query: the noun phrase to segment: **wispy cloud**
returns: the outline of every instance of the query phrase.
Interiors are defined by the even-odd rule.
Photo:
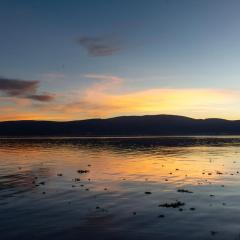
[[[67,76],[63,73],[59,72],[51,72],[47,73],[41,74],[41,79],[48,80],[63,79]]]
[[[105,75],[90,73],[82,75],[86,78],[95,79],[104,81],[108,81],[112,82],[121,83],[123,82],[123,78],[117,76],[111,75],[107,75],[107,74]]]
[[[124,81],[124,79],[120,77],[112,75],[102,75],[90,73],[88,74],[82,75],[86,78],[96,80],[98,81],[96,82],[87,89],[86,92],[90,91],[99,92],[106,90],[109,90],[121,85]]]
[[[13,79],[2,77],[0,77],[0,92],[2,92],[5,96],[17,98],[21,98],[30,99],[35,101],[46,102],[51,101],[55,98],[53,94],[38,94],[37,91],[39,87],[39,81],[35,80],[28,81],[19,79]]]
[[[101,56],[107,56],[112,55],[120,51],[121,50],[120,47],[116,47],[111,38],[106,38],[108,37],[103,38],[99,37],[95,37],[83,36],[85,37],[80,37],[77,41],[81,46],[85,48],[90,56],[98,57]]]

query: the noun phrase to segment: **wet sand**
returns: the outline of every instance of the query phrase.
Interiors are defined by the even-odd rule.
[[[160,138],[130,138],[70,139],[66,138],[38,139],[0,139],[0,239],[174,239],[240,239],[240,137],[162,137]]]

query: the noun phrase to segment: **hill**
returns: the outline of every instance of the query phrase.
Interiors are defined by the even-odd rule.
[[[44,121],[12,121],[0,122],[0,136],[141,136],[172,135],[235,135],[240,134],[240,122],[239,120],[209,119],[195,119],[182,116],[170,115],[147,115],[145,116],[126,116],[104,119],[94,119],[64,122]]]

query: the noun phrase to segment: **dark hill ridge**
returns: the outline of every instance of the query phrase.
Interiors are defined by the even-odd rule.
[[[233,121],[213,118],[209,119],[195,119],[182,116],[168,115],[147,115],[145,116],[125,116],[106,119],[94,119],[64,122],[44,121],[14,121],[0,122],[0,136],[142,136],[147,135],[151,136],[162,135],[234,135],[240,134],[240,120],[235,120]]]

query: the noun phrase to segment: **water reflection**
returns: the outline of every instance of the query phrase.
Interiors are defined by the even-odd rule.
[[[69,139],[65,138],[39,139],[0,139],[0,229],[3,239],[17,239],[21,237],[25,239],[45,239],[49,237],[59,239],[79,239],[79,237],[90,239],[160,239],[179,239],[179,235],[185,239],[208,239],[215,236],[219,239],[237,239],[239,232],[237,225],[240,219],[239,197],[240,189],[239,181],[240,177],[240,137],[166,137],[164,138],[131,138]],[[180,207],[161,207],[178,201],[185,204]]]

